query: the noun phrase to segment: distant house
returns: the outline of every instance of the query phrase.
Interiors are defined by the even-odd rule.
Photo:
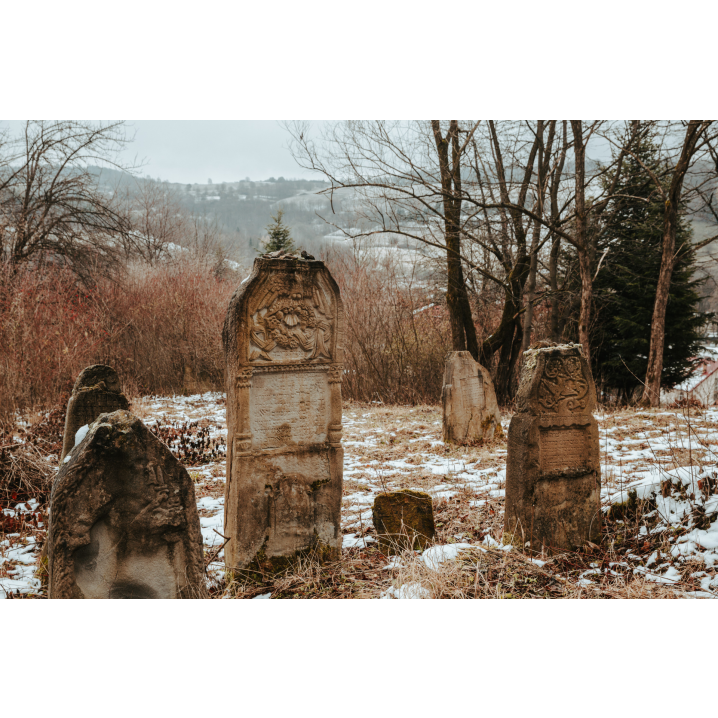
[[[699,364],[695,372],[687,379],[672,389],[661,392],[661,403],[672,403],[684,400],[697,400],[706,407],[718,403],[718,360],[705,358]]]

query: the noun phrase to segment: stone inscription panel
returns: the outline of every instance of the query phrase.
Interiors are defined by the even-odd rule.
[[[100,414],[109,413],[126,408],[126,403],[118,396],[114,396],[103,393],[101,394],[88,392],[84,392],[76,398],[76,402],[73,408],[73,421],[78,424],[78,428],[83,425],[92,423]]]
[[[558,428],[540,431],[540,468],[543,473],[550,473],[574,469],[587,468],[589,464],[589,435],[586,430],[573,428]]]
[[[283,371],[283,372],[255,374],[252,378],[252,385],[250,389],[250,426],[252,434],[252,448],[257,449],[279,448],[326,442],[329,419],[330,405],[328,378],[326,372]]]
[[[483,381],[481,377],[477,376],[460,379],[460,386],[464,405],[468,408],[475,407],[484,408],[485,404]]]

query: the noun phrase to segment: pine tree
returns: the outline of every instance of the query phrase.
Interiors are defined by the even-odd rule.
[[[616,390],[620,400],[628,402],[646,375],[653,309],[661,260],[663,223],[662,205],[645,171],[634,157],[624,159],[622,178],[615,190],[617,197],[608,223],[603,229],[598,255],[603,261],[595,283],[596,319],[593,327],[594,375],[604,390]],[[701,347],[701,330],[712,316],[698,311],[700,280],[694,280],[695,254],[691,241],[692,229],[683,216],[677,235],[676,248],[680,247],[672,279],[667,312],[662,386],[671,387],[689,376],[693,367],[693,359]],[[644,164],[660,172],[660,164],[652,137],[644,135],[633,151]]]
[[[271,218],[275,221],[267,227],[268,237],[259,253],[265,253],[283,250],[287,253],[293,252],[295,248],[289,229],[282,221],[283,215],[283,210],[279,209],[277,215]]]

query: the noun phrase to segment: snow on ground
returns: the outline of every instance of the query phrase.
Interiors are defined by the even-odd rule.
[[[616,575],[628,572],[670,586],[676,583],[681,565],[693,567],[694,591],[679,587],[680,595],[718,598],[718,495],[704,489],[717,486],[718,410],[692,411],[626,411],[598,414],[602,473],[602,509],[627,501],[634,491],[637,499],[651,499],[657,507],[647,515],[637,538],[662,535],[665,548],[647,555],[627,554],[626,560],[607,567],[595,566],[578,576],[578,585],[590,586],[599,574]],[[506,441],[483,447],[446,447],[441,440],[441,410],[437,407],[400,407],[368,406],[349,403],[344,407],[344,495],[342,517],[344,551],[360,550],[375,541],[370,535],[372,502],[380,491],[411,488],[427,491],[439,502],[460,495],[468,497],[470,510],[500,516],[503,512],[506,469]],[[182,397],[146,397],[135,402],[131,408],[147,425],[204,421],[210,427],[210,438],[226,437],[224,395],[215,393]],[[214,557],[208,573],[218,576],[223,568],[225,459],[188,469],[194,480],[205,550]],[[0,544],[0,598],[7,592],[39,594],[41,582],[33,576],[38,549],[33,539],[9,534]],[[500,546],[500,529],[492,535],[455,534],[448,544],[429,547],[422,557],[428,569],[455,558],[462,547]],[[424,598],[427,593],[409,584],[384,591],[383,598]],[[33,511],[34,505],[17,505],[15,512]],[[508,429],[509,417],[504,417],[504,431]]]

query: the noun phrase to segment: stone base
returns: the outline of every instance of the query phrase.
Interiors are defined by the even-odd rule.
[[[517,414],[512,418],[508,433],[509,455],[507,466],[504,540],[535,552],[554,553],[578,548],[588,540],[596,542],[600,539],[601,516],[600,497],[600,472],[597,422],[592,415],[577,415],[561,417],[541,417]]]
[[[258,570],[265,573],[281,571],[299,554],[310,552],[323,560],[339,559],[341,545],[340,522],[342,480],[343,448],[325,445],[273,451],[255,451],[238,453],[232,457],[232,471],[228,481],[225,515],[225,535],[232,537],[225,548],[225,562],[228,570],[239,569]]]

